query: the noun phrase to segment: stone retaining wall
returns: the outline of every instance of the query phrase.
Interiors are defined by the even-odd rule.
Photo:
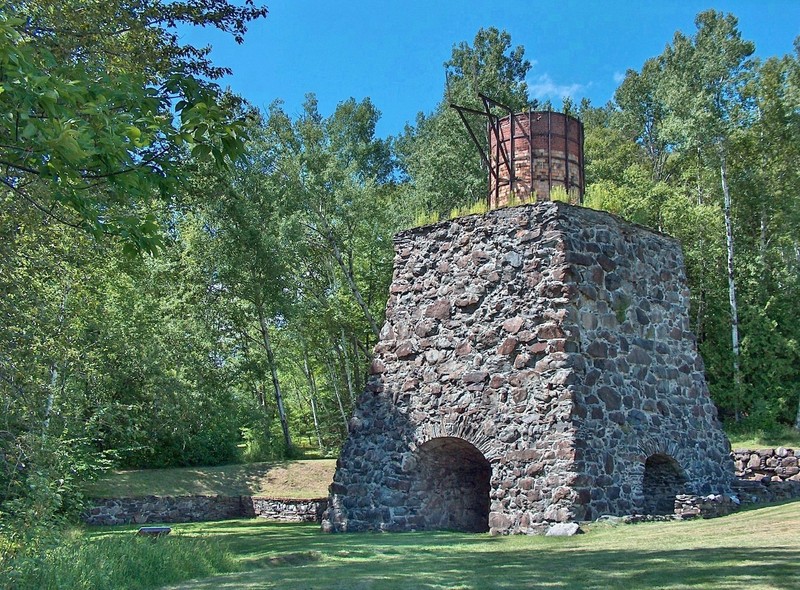
[[[327,507],[327,499],[302,500],[290,499],[281,499],[261,497],[242,497],[251,502],[252,514],[249,513],[245,516],[256,516],[274,520],[294,522],[321,522],[323,512]]]
[[[742,505],[789,500],[800,498],[800,466],[798,466],[798,455],[795,450],[782,447],[774,449],[737,449],[732,452],[736,478],[732,483],[733,496],[723,495],[709,495],[705,496],[684,494],[676,496],[674,514],[681,518],[703,517],[708,518],[725,515],[735,511]]]
[[[787,481],[795,481],[800,482],[800,457],[795,450],[782,447],[774,449],[751,450],[747,449],[737,449],[733,451],[733,455],[737,477],[747,480],[763,480],[768,477],[770,482]]]
[[[104,498],[94,500],[91,508],[81,516],[88,525],[104,525],[197,522],[257,516],[276,520],[298,522],[320,522],[322,514],[327,506],[327,499],[287,499],[245,496],[151,496],[135,498]]]
[[[789,448],[779,447],[775,449],[750,450],[746,449],[737,449],[732,452],[735,465],[737,479],[733,485],[734,492],[743,504],[781,501],[800,498],[800,468],[798,451]]]
[[[706,496],[690,495],[676,495],[674,513],[678,517],[683,519],[699,517],[704,518],[712,518],[729,514],[739,509],[741,502],[731,496],[718,494],[719,495],[711,494]]]
[[[82,518],[87,524],[96,525],[196,522],[248,517],[260,517],[289,522],[320,522],[327,505],[327,499],[302,500],[244,496],[180,496],[97,499]],[[735,449],[732,454],[737,475],[732,486],[739,503],[727,495],[702,495],[680,494],[675,499],[675,515],[684,518],[700,517],[707,518],[729,514],[742,505],[800,498],[800,471],[798,451],[780,447],[776,449]]]

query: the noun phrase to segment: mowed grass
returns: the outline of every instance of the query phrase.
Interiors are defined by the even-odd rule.
[[[727,434],[733,449],[761,449],[783,447],[791,448],[795,449],[800,448],[800,431],[794,429],[788,426],[784,426],[768,431],[748,431],[738,432],[733,430]]]
[[[319,459],[206,467],[117,471],[109,473],[87,486],[85,492],[90,497],[124,497],[198,495],[242,495],[265,496],[280,498],[318,498],[327,496],[327,488],[333,478],[335,459]]]
[[[589,525],[585,534],[569,538],[523,537],[492,537],[488,535],[445,532],[373,534],[323,534],[315,524],[279,524],[258,519],[174,525],[174,531],[182,540],[203,537],[221,552],[234,557],[236,569],[245,570],[168,586],[173,590],[248,589],[314,589],[381,590],[404,589],[465,590],[537,588],[633,589],[644,588],[681,589],[732,589],[797,590],[800,585],[800,501],[750,510],[719,519],[631,525]],[[130,526],[92,531],[91,536],[109,542],[133,534]]]

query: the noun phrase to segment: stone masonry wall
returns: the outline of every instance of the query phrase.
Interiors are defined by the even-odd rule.
[[[688,302],[680,248],[674,240],[621,221],[608,214],[557,203],[538,203],[466,217],[401,233],[396,237],[394,271],[385,323],[375,353],[370,382],[356,409],[331,488],[324,529],[333,531],[456,528],[476,530],[477,515],[457,498],[475,498],[484,485],[490,499],[483,525],[494,533],[538,533],[554,522],[590,519],[605,513],[631,514],[644,508],[644,464],[653,456],[659,465],[677,465],[676,480],[686,481],[686,491],[728,492],[732,469],[728,446],[705,388],[700,360],[688,328]],[[431,481],[447,463],[474,465],[473,476],[449,478],[446,491]]]
[[[800,456],[797,450],[783,447],[772,449],[751,450],[747,449],[737,449],[733,451],[733,455],[737,477],[748,480],[762,480],[767,479],[772,482],[787,481],[793,481],[800,482]]]
[[[698,516],[708,518],[727,514],[749,504],[790,500],[800,498],[800,469],[796,450],[779,447],[774,449],[751,450],[747,449],[737,449],[732,452],[736,477],[732,483],[733,496],[711,494],[706,496],[690,495],[680,495],[676,497],[674,513],[681,518],[694,517]]]
[[[491,462],[490,527],[500,531],[531,532],[545,520],[567,520],[571,517],[568,485],[574,477],[570,413],[572,401],[563,384],[569,373],[561,325],[565,319],[564,268],[551,263],[558,253],[557,207],[548,206],[499,210],[484,216],[471,216],[401,234],[396,238],[395,270],[385,323],[372,366],[373,377],[356,409],[332,486],[328,526],[333,530],[398,530],[434,528],[436,517],[421,510],[425,501],[423,481],[430,475],[418,470],[418,447],[439,437],[462,439]]]
[[[565,256],[577,293],[567,311],[573,320],[571,346],[582,354],[575,364],[575,399],[573,422],[576,432],[576,462],[581,476],[574,486],[584,510],[575,509],[576,516],[589,520],[600,515],[646,511],[649,501],[643,488],[645,465],[647,457],[669,458],[677,463],[679,478],[685,480],[685,494],[725,493],[733,474],[729,444],[721,428],[705,382],[704,366],[689,328],[689,297],[680,245],[671,238],[622,221],[613,216],[582,208],[572,208],[562,221]]]
[[[136,498],[114,498],[96,499],[82,518],[88,525],[102,525],[198,522],[257,516],[276,520],[300,522],[320,522],[322,514],[327,506],[327,499],[301,500],[243,496],[196,496],[151,496]]]
[[[734,492],[744,504],[779,501],[800,498],[800,471],[799,458],[797,450],[781,447],[774,449],[764,449],[758,450],[738,449],[733,452],[737,478],[734,483]]]

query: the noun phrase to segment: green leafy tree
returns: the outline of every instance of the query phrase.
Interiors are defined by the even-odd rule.
[[[732,142],[741,125],[746,124],[749,114],[749,106],[743,91],[751,71],[751,63],[748,59],[754,51],[754,44],[742,39],[734,16],[712,11],[701,12],[696,19],[697,32],[692,38],[677,32],[661,58],[664,76],[661,87],[663,102],[667,109],[664,125],[666,135],[673,137],[685,151],[697,150],[717,165],[723,198],[723,211],[725,224],[734,388],[741,388],[739,320],[734,263],[734,236],[731,192],[728,173]]]
[[[190,160],[229,165],[242,148],[244,119],[212,81],[224,72],[208,61],[208,50],[179,45],[175,26],[184,24],[216,26],[240,39],[250,21],[265,14],[265,9],[218,0],[93,2],[25,0],[0,3],[0,289],[0,404],[0,532],[31,536],[55,515],[75,510],[80,498],[80,482],[116,452],[131,462],[143,459],[170,464],[232,459],[236,452],[235,411],[227,387],[215,396],[215,386],[224,383],[225,373],[210,362],[216,347],[195,313],[187,313],[186,301],[161,295],[182,292],[160,262],[128,256],[133,251],[153,251],[166,243],[162,229],[174,224],[180,213],[164,205],[174,204]],[[100,242],[92,238],[108,233],[123,239]]]
[[[281,325],[291,319],[291,299],[294,289],[292,271],[297,256],[291,240],[298,232],[295,221],[286,212],[280,186],[275,185],[276,177],[267,172],[275,166],[276,153],[260,139],[256,139],[233,175],[218,176],[212,190],[199,188],[209,195],[207,203],[194,220],[190,235],[205,285],[224,306],[227,320],[222,326],[237,342],[242,370],[241,376],[246,378],[260,408],[265,411],[273,406],[280,422],[285,451],[290,453],[292,445],[284,396],[280,381],[273,334]],[[268,404],[267,387],[272,389],[275,405]],[[200,175],[199,182],[208,182],[208,175]]]
[[[586,126],[587,192],[585,204],[604,208],[678,237],[683,245],[692,296],[693,328],[698,336],[714,398],[725,417],[746,418],[748,424],[767,427],[795,420],[798,399],[797,334],[790,311],[797,294],[796,217],[798,124],[795,88],[796,56],[772,58],[763,63],[751,60],[752,44],[741,39],[734,16],[708,11],[697,16],[697,31],[691,37],[678,33],[662,54],[647,61],[640,72],[629,71],[615,95],[615,104],[597,110],[583,104],[581,115]]]
[[[798,344],[800,333],[792,315],[798,293],[797,237],[800,231],[799,202],[800,174],[794,164],[800,154],[800,122],[792,77],[798,62],[796,56],[772,57],[757,66],[748,93],[753,102],[754,117],[746,132],[741,133],[736,146],[739,157],[732,162],[732,176],[737,182],[741,196],[734,211],[736,225],[741,228],[739,242],[744,252],[737,265],[743,287],[742,332],[742,372],[748,394],[747,404],[756,406],[755,417],[762,423],[796,422],[800,396]]]
[[[239,8],[225,0],[172,2],[117,0],[105,2],[25,0],[0,4],[0,167],[0,183],[12,196],[61,223],[89,231],[95,235],[107,233],[124,237],[129,248],[152,251],[158,246],[161,227],[147,205],[153,198],[171,200],[181,179],[181,163],[186,154],[212,159],[221,165],[241,151],[244,125],[222,101],[220,89],[211,81],[227,71],[209,63],[208,50],[180,45],[175,27],[180,24],[215,26],[241,40],[248,22],[267,13],[250,2]]]
[[[293,335],[282,340],[296,343],[280,352],[285,359],[284,368],[301,390],[292,397],[310,410],[324,448],[342,441],[356,396],[360,394],[372,347],[379,336],[393,257],[391,235],[396,226],[392,215],[395,193],[391,180],[392,163],[389,143],[374,136],[379,113],[369,99],[359,102],[352,99],[342,102],[328,118],[320,115],[314,95],[307,98],[302,116],[292,119],[276,104],[271,109],[266,124],[265,142],[274,159],[268,170],[287,214],[296,220],[298,231],[291,244],[297,256],[293,270],[292,315],[278,333]]]

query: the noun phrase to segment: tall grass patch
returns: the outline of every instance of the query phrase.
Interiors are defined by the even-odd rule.
[[[7,554],[0,567],[0,587],[24,590],[116,590],[122,588],[133,590],[152,589],[194,578],[235,571],[240,569],[230,553],[210,538],[177,534],[156,538],[139,537],[132,528],[128,534],[90,534],[82,529],[71,529],[44,543],[37,544],[35,549],[22,550],[13,555]]]

